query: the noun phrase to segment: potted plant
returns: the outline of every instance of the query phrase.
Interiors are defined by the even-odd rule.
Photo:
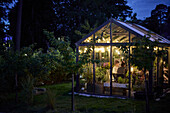
[[[92,78],[93,74],[92,70],[92,66],[89,64],[90,65],[86,65],[83,67],[83,71],[82,75],[85,80],[85,81],[87,84],[87,92],[92,92],[93,90]]]
[[[96,80],[95,89],[95,93],[99,94],[103,94],[104,87],[103,84],[106,80],[106,69],[101,67],[96,67]]]

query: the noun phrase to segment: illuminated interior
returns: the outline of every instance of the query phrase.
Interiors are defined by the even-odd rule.
[[[143,36],[147,35],[148,31],[142,27],[141,26],[133,25],[126,23],[114,20],[109,20],[108,24],[107,22],[96,30],[89,34],[79,41],[77,42],[78,48],[79,57],[90,50],[90,53],[92,62],[85,64],[83,67],[82,73],[80,75],[80,82],[81,86],[80,88],[80,92],[93,93],[97,94],[112,95],[112,94],[117,95],[127,96],[129,95],[136,91],[143,91],[144,89],[144,75],[143,70],[139,70],[138,67],[131,65],[130,61],[129,60],[129,56],[127,56],[127,52],[130,52],[130,54],[133,54],[133,50],[135,50],[135,46],[128,46],[133,43],[140,41]],[[156,85],[158,81],[157,66],[158,62],[159,63],[156,59],[154,62],[153,69],[153,84]],[[155,34],[152,33],[150,39],[151,41],[156,40],[158,39],[159,35]],[[162,49],[163,48],[154,47],[154,51],[157,51]],[[164,62],[166,66],[166,60],[168,59],[164,59],[160,62]],[[160,40],[163,42],[167,42],[167,40],[160,37],[164,40]],[[126,47],[127,49],[128,50],[123,50],[122,47]],[[150,80],[149,79],[148,76],[146,79]],[[130,94],[128,92],[130,88]],[[147,73],[149,74],[149,69]],[[146,48],[149,49],[149,47]],[[112,84],[112,86],[109,85]]]

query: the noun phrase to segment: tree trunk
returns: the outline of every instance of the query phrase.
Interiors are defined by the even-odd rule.
[[[17,104],[18,100],[18,80],[17,71],[15,74],[15,92],[16,90],[15,101]]]
[[[21,31],[21,24],[22,10],[22,0],[19,0],[18,4],[19,3],[18,7],[17,18],[16,34],[16,51],[18,51],[19,53],[20,49],[20,45]],[[15,101],[18,102],[18,90],[17,92],[18,86],[18,74],[16,71],[15,75],[15,79],[16,93]]]
[[[153,83],[153,60],[151,64],[151,69],[149,71],[149,94],[152,95],[152,91]]]
[[[20,51],[20,45],[21,31],[21,24],[22,10],[22,0],[19,0],[18,4],[19,2],[17,16],[17,20],[16,33],[16,51]]]

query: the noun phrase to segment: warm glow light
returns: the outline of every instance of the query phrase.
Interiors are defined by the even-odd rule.
[[[85,48],[84,51],[85,53],[87,50],[87,48]]]
[[[131,67],[131,72],[133,72],[133,67]]]
[[[109,43],[109,41],[106,42]]]
[[[98,52],[99,51],[98,48],[95,48],[95,52]]]
[[[102,51],[100,52],[105,52],[105,49],[103,48],[95,48],[96,53],[97,52]]]
[[[105,51],[104,48],[100,48],[101,52],[104,52]]]
[[[81,50],[78,51],[81,53]]]
[[[153,49],[156,50],[156,47]]]
[[[149,49],[149,47],[146,48]]]
[[[120,56],[120,53],[117,49],[116,51]]]
[[[125,57],[122,57],[122,61],[124,58]]]

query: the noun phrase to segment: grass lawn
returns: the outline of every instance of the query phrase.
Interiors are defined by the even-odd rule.
[[[55,106],[55,110],[51,110],[47,109],[46,104],[47,106],[47,96],[46,94],[38,95],[34,96],[34,101],[32,105],[19,104],[15,104],[14,99],[15,94],[12,94],[4,96],[4,100],[0,100],[0,112],[25,113],[25,112],[32,113],[42,113],[46,112],[67,113],[71,112],[71,95],[67,94],[71,91],[71,83],[64,83],[60,84],[47,86],[42,86],[44,87],[51,90],[55,97],[55,102],[56,102]],[[125,99],[126,100],[121,99],[111,98],[110,99],[104,98],[99,98],[89,97],[77,96],[76,94],[75,99],[75,109],[76,109],[75,113],[145,113],[145,101],[141,100]],[[170,103],[170,94],[166,94],[168,95],[162,99],[158,102],[152,101],[150,101],[150,109],[151,113],[170,113],[170,107],[169,109]],[[21,94],[18,98],[22,99]],[[1,98],[2,99],[2,95]]]

